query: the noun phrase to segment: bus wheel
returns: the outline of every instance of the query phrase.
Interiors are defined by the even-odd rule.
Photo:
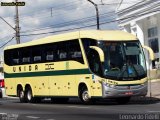
[[[33,97],[31,88],[28,88],[26,91],[25,97],[28,103],[34,102],[34,97]]]
[[[80,92],[79,96],[81,101],[85,104],[90,104],[92,102],[88,92],[88,89],[85,87],[83,87],[80,91]]]
[[[118,104],[126,104],[130,101],[130,97],[119,97],[121,98],[117,98],[116,101]]]
[[[25,101],[26,103],[25,99],[24,92],[21,88],[19,91],[18,89],[18,94],[20,102],[24,103]]]

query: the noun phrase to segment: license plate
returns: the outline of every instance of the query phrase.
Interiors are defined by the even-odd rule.
[[[125,95],[133,95],[133,92],[125,92]]]

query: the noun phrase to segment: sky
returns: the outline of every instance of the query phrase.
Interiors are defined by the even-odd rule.
[[[37,39],[43,37],[55,34],[61,34],[59,33],[70,32],[67,30],[71,30],[73,31],[81,29],[96,29],[96,17],[95,8],[91,3],[86,0],[21,0],[17,0],[20,2],[25,2],[25,6],[21,6],[18,8],[19,10],[20,35],[21,35],[20,39],[22,43]],[[115,12],[118,9],[122,9],[129,5],[131,5],[135,3],[135,1],[140,1],[138,0],[130,0],[130,2],[126,2],[129,0],[91,0],[98,5],[100,20],[100,29],[104,30],[109,29],[119,29],[118,26],[117,21],[116,23],[117,16]],[[5,45],[15,34],[15,31],[2,20],[0,18],[0,54],[1,54],[4,47],[1,46],[6,46],[12,44],[16,44],[16,42],[15,37],[12,41]],[[15,27],[15,6],[0,6],[0,17],[3,17],[11,26]],[[0,0],[0,2],[14,2],[14,0]],[[119,6],[119,2],[123,1],[121,5],[122,6]]]

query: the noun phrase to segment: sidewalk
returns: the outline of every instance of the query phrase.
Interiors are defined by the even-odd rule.
[[[147,96],[150,97],[151,94],[151,97],[155,98],[159,98],[160,100],[160,79],[154,79],[156,80],[151,80],[151,85],[149,80],[148,82],[148,92]]]
[[[148,92],[147,96],[143,97],[142,95],[142,97],[136,96],[138,97],[132,97],[131,99],[131,103],[136,104],[134,103],[139,104],[152,104],[156,103],[160,101],[160,79],[153,79],[155,80],[148,81]]]

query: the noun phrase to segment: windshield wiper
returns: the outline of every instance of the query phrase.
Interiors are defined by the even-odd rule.
[[[139,74],[136,69],[134,65],[131,65],[132,68],[133,66],[133,68],[138,79],[139,79]]]
[[[127,65],[124,65],[122,68],[122,72],[118,74],[120,75],[117,76],[118,81],[120,78],[121,77],[123,77],[125,72],[126,72],[127,68]],[[123,70],[123,68],[124,68],[124,69]]]

